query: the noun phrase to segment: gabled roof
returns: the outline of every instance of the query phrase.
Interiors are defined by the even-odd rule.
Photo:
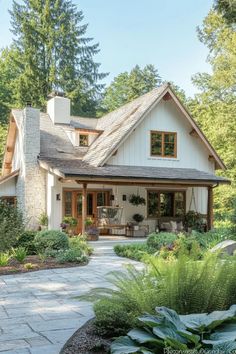
[[[188,121],[198,136],[202,141],[208,150],[210,155],[215,159],[216,167],[226,169],[225,165],[221,159],[207,139],[203,132],[177,97],[168,83],[161,86],[127,104],[116,110],[104,116],[98,120],[96,129],[104,130],[103,132],[90,147],[83,160],[94,166],[103,166],[108,160],[128,137],[136,128],[159,101],[168,94],[172,98],[183,115]]]

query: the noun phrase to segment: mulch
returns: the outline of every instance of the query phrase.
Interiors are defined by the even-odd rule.
[[[58,263],[55,258],[51,257],[49,257],[44,261],[42,261],[37,255],[33,255],[31,256],[27,256],[24,261],[23,263],[18,262],[17,260],[13,259],[10,260],[8,265],[6,266],[0,267],[0,275],[5,275],[21,273],[25,273],[34,271],[50,269],[63,268],[68,268],[82,266],[86,265],[88,263],[78,263],[76,262]],[[31,269],[27,269],[23,266],[28,263],[29,263],[33,264]]]
[[[94,323],[94,319],[92,319],[87,322],[79,329],[78,329],[66,343],[62,349],[61,348],[60,354],[103,354],[110,353],[110,348],[112,340],[110,339],[105,339],[98,335],[95,328]]]

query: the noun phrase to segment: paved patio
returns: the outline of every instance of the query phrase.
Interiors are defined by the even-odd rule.
[[[92,305],[88,302],[83,302],[73,298],[76,296],[85,293],[90,289],[102,286],[110,286],[104,277],[109,271],[122,269],[124,264],[131,263],[141,267],[140,263],[129,261],[125,259],[117,257],[113,252],[113,247],[115,243],[126,243],[131,241],[121,240],[117,242],[103,240],[96,243],[92,243],[95,248],[95,253],[88,266],[62,269],[46,270],[23,274],[3,276],[0,277],[0,353],[13,354],[58,354],[60,350],[69,337],[81,326],[88,320],[93,317]]]

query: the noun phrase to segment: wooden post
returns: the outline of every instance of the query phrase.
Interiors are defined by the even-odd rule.
[[[82,234],[84,234],[86,230],[85,225],[85,221],[87,217],[87,183],[83,183],[82,198]]]
[[[207,215],[207,226],[208,230],[211,230],[213,227],[213,188],[214,187],[210,186],[208,188],[208,198]]]

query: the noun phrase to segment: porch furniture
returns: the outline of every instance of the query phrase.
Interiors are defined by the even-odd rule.
[[[146,237],[149,233],[149,225],[138,225],[138,228],[136,229],[135,225],[126,225],[126,236],[129,237]]]
[[[123,207],[104,206],[100,206],[98,207],[97,208],[97,217],[98,215],[97,221],[97,225],[98,229],[122,229],[126,227],[126,225],[121,224],[121,220],[123,212]]]

